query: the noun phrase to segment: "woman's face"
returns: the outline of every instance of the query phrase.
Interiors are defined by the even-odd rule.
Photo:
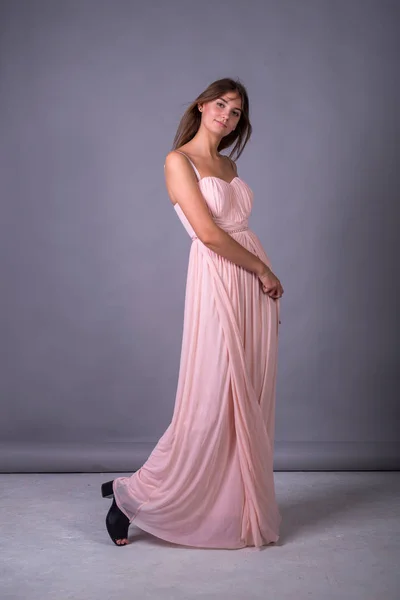
[[[241,98],[237,92],[228,92],[223,94],[218,98],[212,101],[198,105],[199,110],[202,112],[202,124],[212,131],[219,133],[220,137],[224,137],[230,134],[236,127],[241,115]]]

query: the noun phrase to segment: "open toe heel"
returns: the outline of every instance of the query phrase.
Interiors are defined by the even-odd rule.
[[[111,480],[101,485],[101,494],[103,498],[113,498],[113,480]]]
[[[127,539],[128,535],[129,524],[130,524],[128,517],[119,509],[116,503],[114,497],[112,504],[107,514],[106,519],[106,524],[107,530],[109,535],[112,540],[117,546],[125,545],[127,544],[118,544],[117,540],[123,539]]]

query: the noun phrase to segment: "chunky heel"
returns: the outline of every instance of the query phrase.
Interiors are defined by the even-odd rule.
[[[101,485],[101,494],[103,498],[113,498],[113,480],[111,480]]]
[[[118,546],[122,546],[127,544],[118,544],[116,540],[127,539],[128,536],[129,520],[122,512],[118,507],[116,503],[114,497],[112,504],[107,514],[106,519],[106,525],[108,533],[112,541]]]

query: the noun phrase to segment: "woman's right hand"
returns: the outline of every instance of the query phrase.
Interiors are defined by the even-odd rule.
[[[263,292],[269,295],[272,299],[277,299],[281,298],[284,292],[283,288],[280,281],[269,268],[268,266],[264,264],[262,269],[258,276],[261,283]]]

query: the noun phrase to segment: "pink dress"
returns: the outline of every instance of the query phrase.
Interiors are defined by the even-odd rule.
[[[211,251],[196,236],[179,205],[175,203],[175,210],[192,241],[189,259],[186,290],[183,335],[178,383],[172,420],[144,465],[129,477],[115,478],[113,487],[116,503],[129,520],[143,530],[170,542],[193,547],[235,549],[251,546],[259,547],[278,541],[281,518],[275,497],[273,461],[279,309],[279,300],[274,300],[262,292],[258,277]],[[199,186],[214,221],[240,244],[271,266],[258,238],[248,227],[248,218],[252,209],[253,193],[243,180],[236,177],[229,183],[217,177],[201,177],[193,163]]]

